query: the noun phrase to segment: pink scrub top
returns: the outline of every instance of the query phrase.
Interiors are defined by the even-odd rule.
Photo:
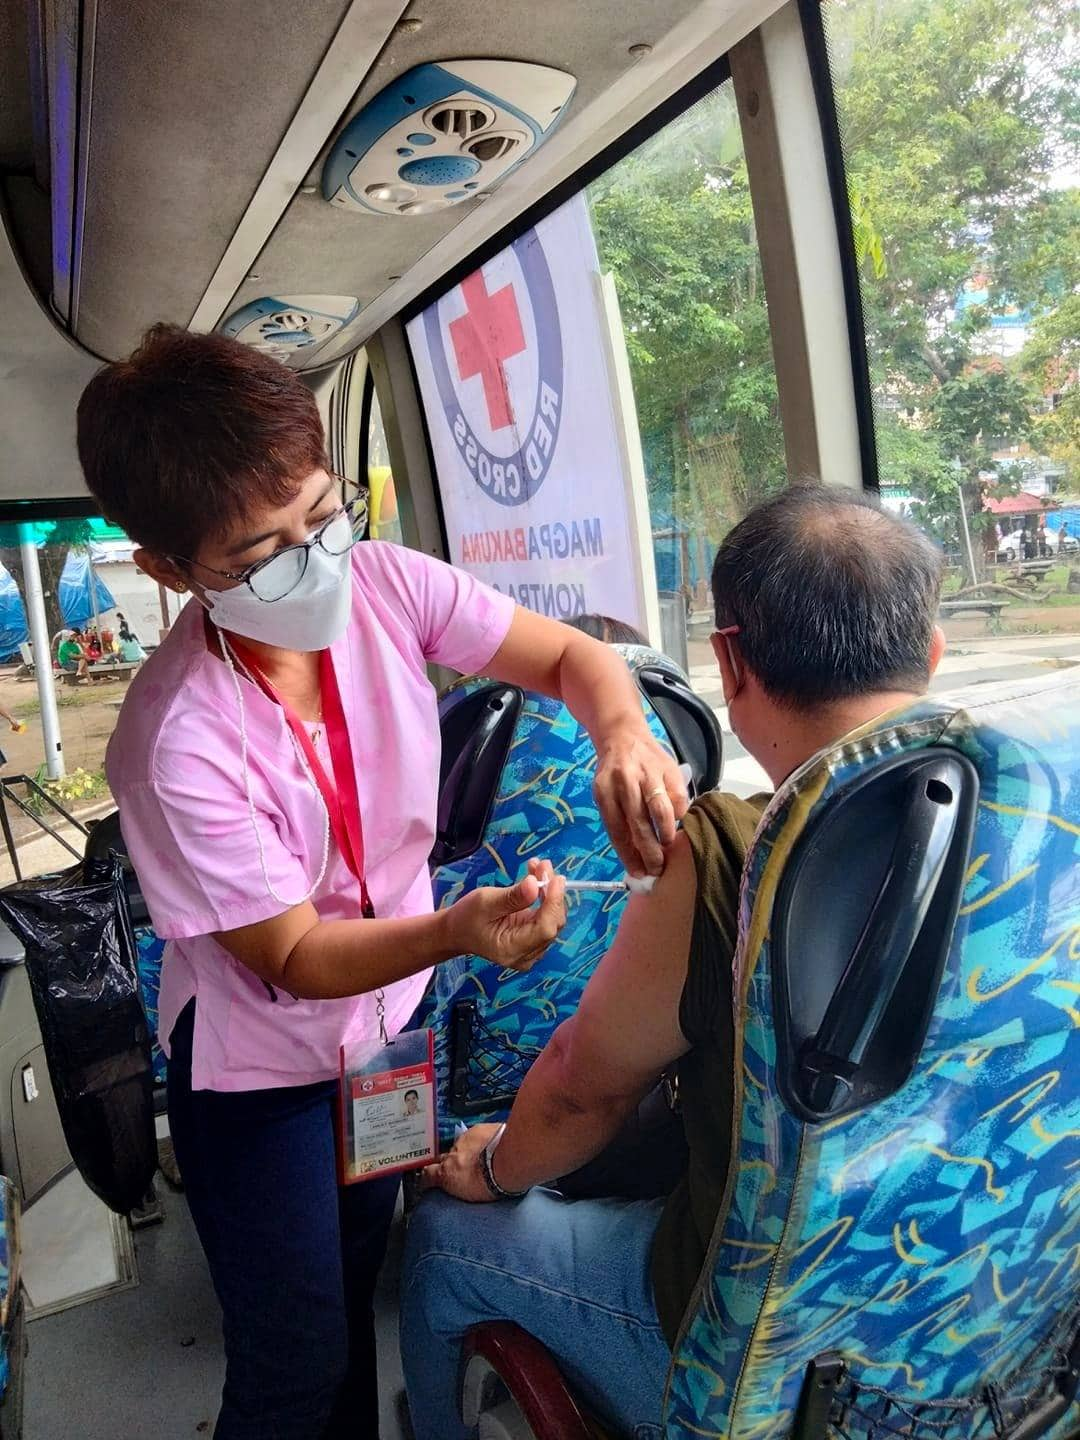
[[[302,1000],[269,988],[211,937],[276,916],[284,907],[267,892],[240,768],[240,725],[235,689],[228,668],[207,646],[203,607],[194,599],[131,685],[107,752],[106,769],[127,845],[157,934],[166,940],[159,1003],[159,1034],[165,1050],[179,1013],[196,997],[192,1081],[194,1088],[233,1091],[306,1084],[336,1076],[341,1044],[379,1034],[373,993],[335,1000]],[[513,619],[514,603],[466,574],[425,555],[384,542],[365,542],[352,551],[353,617],[349,628],[332,650],[355,760],[366,856],[366,880],[380,918],[431,913],[433,901],[427,862],[434,839],[440,754],[436,694],[425,673],[427,661],[468,673],[482,672],[502,643]],[[254,811],[272,884],[281,897],[304,899],[320,868],[326,814],[297,757],[282,710],[242,677]],[[324,920],[360,917],[359,886],[331,839],[329,868],[312,902]],[[392,1036],[409,1020],[431,975],[426,971],[385,988],[386,1026]]]

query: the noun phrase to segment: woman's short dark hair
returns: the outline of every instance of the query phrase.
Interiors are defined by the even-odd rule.
[[[254,508],[287,504],[314,469],[329,467],[323,427],[315,398],[299,376],[267,355],[219,334],[194,334],[176,326],[158,324],[150,330],[130,358],[107,365],[94,376],[80,398],[77,415],[78,450],[87,485],[105,515],[144,548],[166,555],[193,557],[206,539],[222,533]]]
[[[647,640],[637,629],[627,623],[614,618],[596,613],[584,613],[565,622],[570,626],[594,638],[610,644],[647,645]]]
[[[801,483],[756,507],[723,541],[713,569],[712,583],[717,629],[738,625],[738,649],[772,699],[801,710],[879,691],[925,689],[929,679],[928,656],[938,609],[943,562],[939,549],[912,524],[880,508],[876,502],[855,491]]]

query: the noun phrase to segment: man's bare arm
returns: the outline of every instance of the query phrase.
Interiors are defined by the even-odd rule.
[[[560,1027],[530,1071],[518,1095],[494,1161],[495,1176],[503,1189],[514,1191],[570,1173],[603,1150],[663,1071],[690,1047],[679,1027],[679,1008],[687,972],[696,890],[696,875],[688,841],[681,833],[669,851],[664,872],[651,894],[630,899],[614,944],[588,983],[578,1012]],[[440,1185],[464,1199],[489,1199],[479,1174],[476,1153],[493,1131],[481,1125],[459,1140],[453,1152],[426,1174],[428,1184]]]

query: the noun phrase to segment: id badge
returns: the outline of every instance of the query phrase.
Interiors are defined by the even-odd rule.
[[[422,1167],[437,1158],[436,1101],[432,1030],[423,1029],[400,1033],[387,1045],[376,1039],[341,1048],[341,1156],[342,1182],[347,1184]]]

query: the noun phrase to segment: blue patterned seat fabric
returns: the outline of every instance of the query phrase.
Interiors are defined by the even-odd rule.
[[[0,1176],[0,1400],[4,1397],[12,1378],[13,1368],[19,1364],[21,1357],[12,1353],[13,1332],[19,1287],[18,1244],[18,1200],[15,1188],[7,1178]]]
[[[1047,684],[983,687],[951,701],[937,697],[875,724],[813,760],[781,787],[763,820],[744,872],[735,978],[743,1050],[737,1060],[738,1143],[726,1198],[697,1295],[683,1322],[665,1400],[666,1437],[762,1440],[792,1434],[808,1364],[832,1351],[844,1359],[823,1435],[942,1439],[1010,1433],[1063,1377],[1080,1293],[1080,681],[1060,676]],[[972,761],[980,779],[976,824],[958,917],[929,1027],[910,1080],[881,1103],[824,1123],[806,1123],[786,1108],[777,1081],[775,899],[798,837],[854,782],[899,754],[930,746],[953,748]],[[1076,1404],[1045,1431],[1058,1440],[1080,1424]]]
[[[414,1024],[434,1027],[441,1140],[450,1143],[459,1117],[487,1120],[506,1118],[513,1094],[558,1024],[576,1010],[585,984],[614,938],[626,899],[619,893],[578,892],[569,899],[567,924],[559,939],[528,974],[504,971],[473,955],[439,965]],[[548,859],[569,879],[620,880],[626,872],[610,844],[591,792],[597,758],[588,734],[561,703],[529,693],[524,699],[479,849],[434,870],[435,905],[444,907],[478,886],[509,884],[521,877],[531,856]],[[669,659],[643,647],[617,647],[635,673],[655,668],[682,675]],[[642,702],[652,732],[671,751],[671,741],[659,715],[643,693]],[[452,697],[473,692],[487,682],[466,679],[446,692]]]
[[[138,973],[141,996],[146,1013],[151,1036],[151,1053],[154,1085],[164,1085],[166,1080],[166,1059],[157,1036],[158,1018],[158,999],[160,987],[161,967],[165,944],[148,925],[136,925],[135,931]]]

